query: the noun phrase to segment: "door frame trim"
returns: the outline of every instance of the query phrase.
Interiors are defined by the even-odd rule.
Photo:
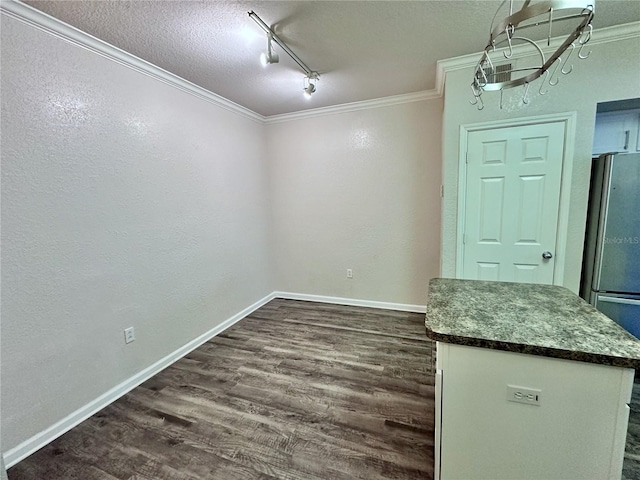
[[[553,285],[564,285],[565,262],[567,246],[571,184],[574,156],[575,134],[577,111],[561,113],[477,123],[465,124],[460,125],[460,132],[458,168],[458,191],[457,214],[456,243],[456,278],[462,278],[464,249],[463,236],[465,221],[466,191],[466,176],[467,170],[466,157],[468,138],[469,133],[485,130],[552,123],[564,123],[564,146],[562,164],[558,218],[553,279]]]

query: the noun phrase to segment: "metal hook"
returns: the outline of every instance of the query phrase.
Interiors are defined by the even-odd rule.
[[[478,105],[478,110],[483,110],[484,106],[484,103],[482,99],[481,95],[477,95],[479,96],[474,96],[474,100],[473,101],[469,100],[469,103],[472,105]]]
[[[578,40],[581,46],[578,55],[580,59],[584,59],[588,58],[591,53],[591,51],[590,51],[585,55],[582,53],[585,46],[590,40],[592,35],[593,26],[590,24],[587,26],[589,27],[589,31],[588,31],[584,40],[580,36],[579,40]]]
[[[489,83],[491,83],[488,76],[495,77],[495,68],[492,61],[490,57],[485,53],[478,67],[482,76],[483,82],[479,82],[481,87],[483,87]]]
[[[561,72],[562,74],[567,75],[571,73],[574,65],[570,65],[569,69],[565,72],[565,67],[567,64],[569,59],[575,48],[575,44],[571,42],[571,49],[562,65]]]
[[[481,88],[476,86],[475,82],[470,85],[474,99],[473,101],[469,100],[470,104],[473,105],[478,105],[478,110],[482,110],[484,107],[484,103],[481,96],[482,94],[482,90]]]
[[[489,55],[485,55],[486,60],[489,66],[491,72],[494,72],[495,70],[494,64],[493,63]]]
[[[590,56],[591,52],[591,50],[585,55],[582,54],[582,50],[584,49],[585,44],[583,44],[580,49],[579,52],[578,57],[581,59],[586,59]]]
[[[527,82],[525,85],[525,92],[524,92],[522,100],[523,104],[529,104],[529,101],[527,97],[528,91],[529,91],[530,83]]]
[[[507,55],[507,52],[503,52],[503,54],[506,59],[510,59],[513,55],[512,37],[515,31],[515,29],[512,25],[508,25],[505,29],[505,33],[507,38],[509,48],[509,52]]]
[[[482,63],[479,63],[476,69],[476,74],[475,78],[477,79],[478,85],[485,85],[489,83],[489,81],[485,71],[482,65]],[[481,75],[480,77],[478,74],[479,72]],[[482,79],[483,83],[480,83]]]
[[[556,74],[559,67],[562,61],[561,57],[558,57],[558,58],[555,63],[555,67],[552,74],[551,75],[548,82],[550,86],[554,86],[558,84],[559,83],[559,79]],[[556,77],[556,81],[554,83],[553,80],[554,75]]]
[[[541,82],[539,90],[539,94],[541,95],[545,95],[547,94],[549,90],[548,89],[544,92],[543,93],[543,88],[548,79],[549,75],[549,70],[545,71],[545,77],[543,81]]]
[[[588,24],[589,29],[587,33],[586,32],[586,37],[584,33],[584,32],[585,31],[581,32],[581,36],[579,37],[579,41],[580,45],[583,45],[589,42],[591,38],[592,34],[593,28],[592,24]],[[582,37],[585,36],[585,37],[585,38],[583,42]]]
[[[477,90],[475,87],[475,83],[472,83],[470,86],[472,93],[474,97],[474,100],[469,100],[470,104],[474,105],[478,104],[478,101],[481,95],[481,93],[478,88]]]
[[[586,43],[581,45],[578,55],[578,57],[581,59],[586,59],[590,56],[591,52],[591,50],[585,55],[582,54],[582,52],[586,44]]]

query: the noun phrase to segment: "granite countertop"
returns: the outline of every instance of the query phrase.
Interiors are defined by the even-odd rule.
[[[640,368],[640,341],[602,313],[566,288],[559,286],[435,278],[430,281],[426,317],[427,336],[436,341],[470,346],[487,348],[630,368]]]

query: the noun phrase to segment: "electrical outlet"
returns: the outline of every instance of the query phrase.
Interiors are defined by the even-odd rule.
[[[521,403],[531,405],[540,406],[541,402],[541,390],[511,385],[507,385],[507,400],[513,402]]]
[[[135,332],[134,327],[129,327],[124,330],[125,342],[127,344],[132,342],[135,341]]]
[[[353,270],[351,269],[347,269],[347,278],[351,279],[352,277],[353,279]]]

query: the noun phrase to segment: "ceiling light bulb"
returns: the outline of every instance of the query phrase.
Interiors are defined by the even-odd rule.
[[[314,93],[316,89],[314,84],[310,83],[309,84],[305,89],[304,87],[304,94],[305,98],[310,99],[312,94],[313,93]]]
[[[305,98],[310,99],[312,94],[316,91],[316,83],[319,79],[319,75],[315,72],[312,72],[304,78],[304,86],[303,90]]]

